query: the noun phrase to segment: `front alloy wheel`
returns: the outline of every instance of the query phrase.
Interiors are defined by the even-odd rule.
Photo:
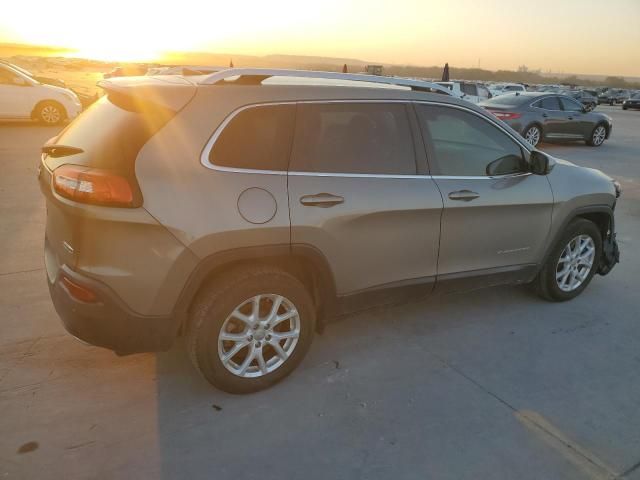
[[[524,137],[527,142],[533,146],[537,146],[541,139],[541,129],[537,126],[533,125],[526,130]]]
[[[597,271],[602,253],[602,236],[599,226],[584,218],[575,218],[566,228],[552,249],[534,282],[538,294],[546,300],[555,301],[564,301],[572,299],[581,293],[587,286]]]
[[[556,267],[556,281],[559,288],[564,292],[571,292],[579,288],[590,274],[594,264],[596,249],[593,239],[588,235],[579,235],[571,240],[565,247],[561,254]]]
[[[259,377],[275,371],[289,358],[297,346],[300,333],[300,318],[297,310],[291,301],[283,296],[274,294],[264,294],[255,296],[239,304],[224,322],[218,337],[218,354],[221,362],[230,373],[243,378],[252,378]]]

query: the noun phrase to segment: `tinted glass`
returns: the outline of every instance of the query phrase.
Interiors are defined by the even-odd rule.
[[[435,158],[429,158],[432,175],[466,176],[487,176],[487,167],[495,161],[493,175],[512,173],[524,170],[524,162],[520,146],[506,134],[490,123],[477,115],[454,108],[418,105],[419,118],[426,143],[430,145]]]
[[[540,108],[548,110],[560,110],[560,106],[557,97],[546,97],[537,102],[532,105],[535,107]]]
[[[365,103],[339,103],[317,104],[299,104],[294,145],[290,170],[294,171],[372,174],[416,174],[416,169],[413,142],[405,105],[401,104]]]
[[[462,83],[461,86],[462,92],[468,95],[472,95],[476,97],[477,93],[476,85],[467,83]]]
[[[560,100],[564,111],[582,111],[582,107],[580,104],[573,100],[568,98],[562,98],[561,96]]]
[[[211,163],[220,166],[249,169],[287,171],[295,118],[295,105],[269,105],[249,108],[239,112],[224,129],[216,141],[209,155]]]
[[[93,104],[76,120],[68,125],[56,140],[58,144],[81,148],[84,152],[73,156],[73,163],[111,169],[128,169],[133,165],[140,150],[148,140],[174,116],[175,112],[148,104],[142,105],[135,111],[126,108],[122,105],[114,102],[110,95],[103,97]]]
[[[531,102],[533,98],[525,94],[516,96],[516,95],[499,96],[495,97],[488,100],[484,101],[482,105],[487,106],[502,106],[513,107],[525,104],[526,103]]]

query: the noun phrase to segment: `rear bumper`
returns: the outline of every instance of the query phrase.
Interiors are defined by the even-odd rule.
[[[162,351],[170,348],[177,334],[177,324],[171,316],[143,316],[131,311],[106,285],[72,271],[67,265],[62,265],[58,270],[53,281],[47,278],[50,294],[55,308],[67,331],[79,339],[93,345],[110,349],[121,355],[134,353]],[[88,289],[96,294],[97,301],[89,303],[76,299],[62,281],[64,276],[76,284]]]

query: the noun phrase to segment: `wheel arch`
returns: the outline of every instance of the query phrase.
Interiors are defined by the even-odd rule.
[[[232,270],[250,265],[266,265],[278,268],[293,275],[301,281],[308,290],[315,304],[317,317],[317,328],[320,332],[324,325],[324,319],[331,316],[336,310],[336,289],[333,273],[325,256],[313,246],[303,244],[237,248],[220,252],[204,259],[200,262],[187,281],[179,297],[174,310],[174,317],[179,323],[180,332],[185,327],[191,305],[200,290],[209,283],[221,278],[224,274]]]
[[[60,107],[64,119],[68,118],[68,113],[64,105],[60,101],[53,99],[45,99],[38,101],[32,110],[31,115],[31,119],[37,119],[37,113],[42,106],[47,103],[51,103],[55,104]]]
[[[533,126],[537,126],[540,131],[540,138],[539,143],[542,143],[543,140],[545,135],[545,130],[544,126],[540,121],[536,120],[533,120],[528,123],[527,123],[522,131],[522,136],[526,135],[526,132]]]
[[[544,256],[538,267],[538,271],[543,267],[556,244],[569,224],[576,219],[583,218],[594,223],[599,229],[603,239],[605,238],[610,228],[613,230],[614,218],[613,208],[607,205],[591,205],[593,206],[579,207],[573,210],[565,219],[560,227],[556,231],[552,240],[547,245]]]

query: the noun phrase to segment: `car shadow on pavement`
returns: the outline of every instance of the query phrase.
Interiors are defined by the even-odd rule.
[[[427,370],[441,370],[442,364],[428,353],[432,339],[456,337],[450,332],[475,324],[475,328],[490,329],[497,325],[500,330],[510,329],[511,317],[507,312],[522,312],[537,305],[546,308],[547,304],[522,287],[499,287],[462,294],[454,294],[393,306],[374,308],[338,319],[328,325],[324,333],[316,336],[309,353],[301,365],[283,382],[267,390],[249,395],[231,395],[211,387],[193,368],[186,352],[183,339],[179,339],[170,351],[158,354],[156,362],[158,403],[157,407],[158,444],[162,478],[256,478],[261,468],[253,462],[266,466],[282,451],[294,452],[298,443],[320,447],[323,442],[330,442],[336,428],[334,415],[343,416],[344,411],[365,412],[373,403],[383,402],[388,393],[383,386],[377,386],[378,371],[384,382],[389,382],[389,359],[402,354]],[[408,373],[405,379],[400,371],[396,383],[401,391],[424,388],[412,380],[413,373]],[[261,478],[289,478],[294,472],[276,468]],[[380,413],[389,419],[393,416],[393,408]],[[323,478],[317,470],[310,478]],[[350,435],[348,429],[335,435]],[[328,458],[315,460],[321,466]],[[440,373],[425,382],[433,383]],[[328,471],[335,471],[333,467],[326,465]],[[375,444],[376,438],[366,439]]]

